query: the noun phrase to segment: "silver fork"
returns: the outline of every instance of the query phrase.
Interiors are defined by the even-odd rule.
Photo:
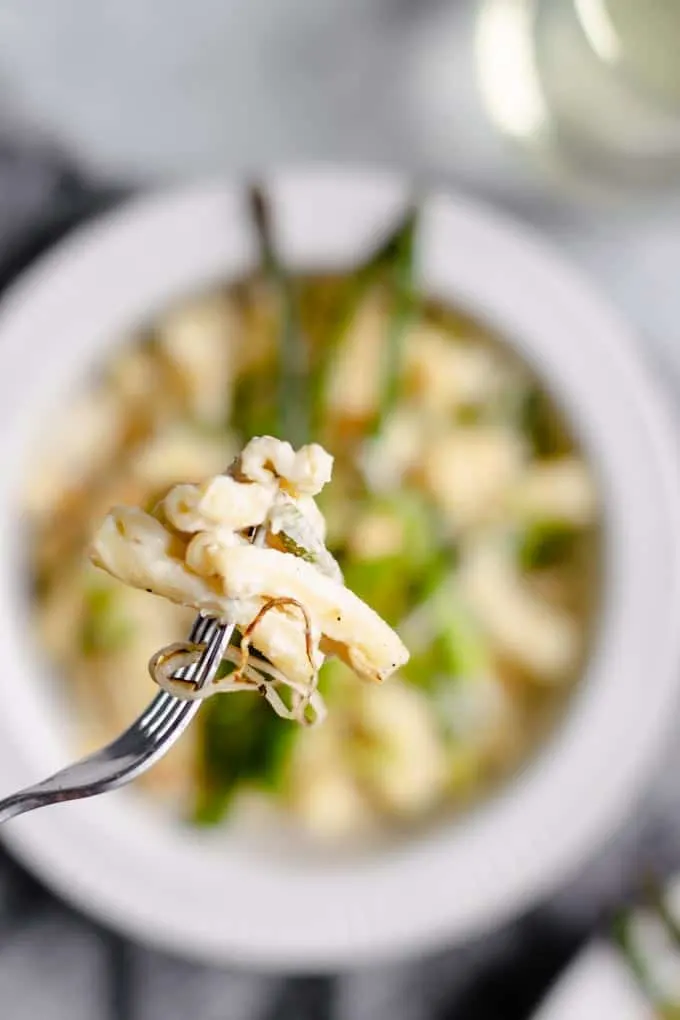
[[[43,781],[0,800],[0,823],[25,812],[54,803],[93,796],[126,784],[149,768],[168,751],[186,728],[200,707],[200,700],[182,700],[162,691],[151,702],[147,708],[126,731],[109,745],[65,768]],[[193,643],[205,645],[199,660],[179,674],[197,687],[202,687],[214,677],[234,630],[232,625],[224,626],[214,619],[198,615],[188,639]]]

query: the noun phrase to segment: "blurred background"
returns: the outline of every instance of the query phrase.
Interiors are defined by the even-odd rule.
[[[254,171],[274,164],[340,161],[404,168],[426,182],[461,189],[494,203],[538,228],[564,250],[629,318],[643,339],[645,355],[662,368],[672,390],[680,376],[680,338],[677,319],[680,237],[680,8],[676,0],[373,0],[166,0],[121,0],[113,6],[70,0],[51,6],[6,0],[0,9],[0,273],[4,284],[67,229],[140,186],[198,175]],[[677,763],[669,759],[639,816],[573,886],[504,930],[453,952],[342,976],[277,978],[192,965],[128,944],[56,901],[8,857],[3,859],[0,892],[0,1004],[7,1020],[43,1016],[52,1020],[171,1020],[191,1014],[205,1020],[443,1018],[529,1017],[552,980],[601,926],[617,891],[650,855],[667,867],[680,860],[680,797],[676,789]]]

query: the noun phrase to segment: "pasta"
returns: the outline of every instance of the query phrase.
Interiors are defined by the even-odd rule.
[[[316,691],[318,671],[328,653],[338,656],[362,678],[381,682],[408,661],[408,651],[394,631],[365,603],[344,586],[339,568],[296,500],[316,496],[331,477],[332,458],[316,443],[294,451],[291,445],[268,436],[250,440],[226,474],[198,484],[176,484],[152,512],[126,507],[114,508],[100,526],[92,544],[92,561],[126,584],[149,591],[238,627],[242,634],[240,659],[236,672],[223,682],[211,683],[193,696],[206,696],[221,691],[260,687],[279,713],[305,722],[307,708]],[[198,649],[175,646],[153,658],[151,672],[155,680],[181,696],[187,685],[171,685],[173,672],[195,661]],[[293,710],[285,713],[270,688],[283,684],[293,689]],[[262,669],[249,669],[248,649],[252,646],[267,660]],[[257,528],[257,542],[250,543],[247,532]]]
[[[204,697],[175,676],[178,667],[193,663],[201,650],[182,641],[198,610],[234,622],[241,640],[230,647],[209,692],[240,692],[238,697],[209,697],[192,725],[163,761],[139,780],[146,794],[162,799],[182,817],[207,826],[255,809],[287,816],[316,839],[360,841],[385,828],[421,824],[435,813],[461,811],[513,774],[551,732],[579,681],[598,619],[600,497],[590,465],[542,383],[486,326],[421,294],[408,272],[406,226],[401,224],[379,256],[341,274],[287,276],[287,296],[268,270],[185,297],[138,327],[50,422],[52,439],[30,469],[25,496],[36,634],[75,708],[84,751],[116,737],[149,701],[153,680],[179,697]],[[292,364],[301,377],[284,423],[280,410]],[[324,726],[284,726],[276,713],[308,724],[325,717]],[[96,528],[95,557],[105,569],[95,568],[87,556]],[[398,665],[388,684],[376,685]]]

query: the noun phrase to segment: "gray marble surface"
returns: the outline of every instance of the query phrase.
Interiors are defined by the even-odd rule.
[[[496,136],[486,121],[476,92],[471,37],[475,0],[267,0],[119,1],[114,5],[71,0],[48,6],[35,0],[5,0],[0,7],[0,273],[15,271],[69,223],[114,197],[107,185],[318,159],[395,164],[446,185],[465,188],[536,225],[578,262],[635,324],[651,360],[661,362],[680,400],[680,329],[679,323],[680,196],[565,195],[537,176],[532,166]],[[523,1017],[550,976],[573,951],[648,854],[680,863],[680,753],[671,748],[645,803],[624,831],[571,885],[536,914],[476,944],[430,958],[346,975],[337,982],[285,982],[278,978],[192,965],[130,946],[58,904],[9,860],[0,858],[0,1014],[4,1020],[185,1020],[286,1020],[423,1020],[437,1018]]]

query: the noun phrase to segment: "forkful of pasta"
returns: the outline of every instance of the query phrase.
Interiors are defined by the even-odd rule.
[[[126,584],[196,610],[198,615],[188,639],[159,650],[148,663],[151,677],[161,689],[143,714],[114,742],[38,784],[0,801],[0,822],[38,806],[91,796],[126,784],[152,766],[169,750],[191,721],[204,698],[220,693],[259,692],[278,715],[306,726],[322,721],[326,711],[318,687],[319,671],[326,657],[337,656],[365,680],[380,683],[408,661],[408,652],[395,631],[345,585],[339,566],[325,546],[325,522],[314,498],[331,479],[333,459],[319,444],[309,444],[295,451],[290,444],[265,435],[251,440],[224,473],[197,484],[177,484],[150,510],[121,506],[111,509],[94,536],[90,554],[95,564]]]

